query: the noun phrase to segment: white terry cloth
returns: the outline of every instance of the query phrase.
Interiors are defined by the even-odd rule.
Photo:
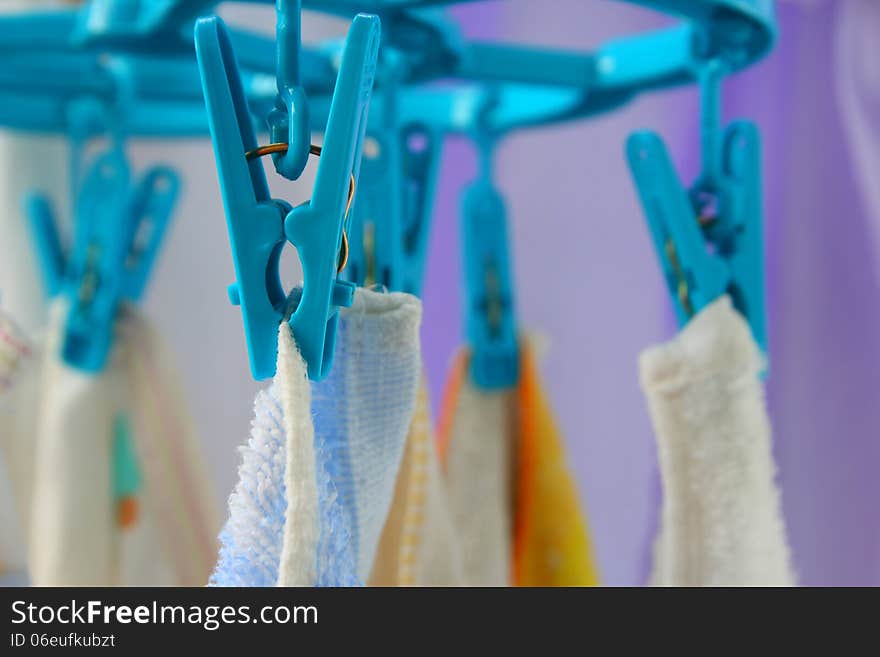
[[[421,303],[411,295],[358,289],[352,308],[340,310],[334,364],[326,380],[309,384],[305,366],[286,323],[280,326],[277,371],[272,386],[257,396],[252,434],[243,452],[238,483],[229,501],[229,518],[221,534],[220,558],[210,583],[220,586],[353,585],[366,582],[373,564],[380,533],[387,517],[409,426],[415,407],[420,374],[419,324],[421,317]]]
[[[0,586],[27,585],[26,545],[22,520],[23,502],[15,497],[13,477],[17,475],[19,480],[29,480],[31,473],[25,458],[21,468],[10,467],[10,459],[14,458],[17,466],[20,454],[12,454],[13,436],[26,427],[15,426],[17,400],[23,390],[30,387],[27,374],[32,372],[33,347],[15,323],[0,311]]]
[[[112,431],[115,418],[116,398],[120,383],[111,366],[106,374],[94,376],[74,370],[56,358],[47,358],[42,374],[40,397],[36,407],[38,418],[35,440],[34,473],[28,540],[28,560],[32,583],[37,586],[87,586],[116,584],[115,517],[112,495]]]
[[[484,391],[476,387],[469,376],[463,377],[446,449],[445,478],[454,523],[459,533],[464,581],[466,586],[511,586],[512,564],[514,466],[516,447],[510,437],[514,435],[515,407],[511,391]]]
[[[385,524],[369,582],[371,586],[459,586],[465,584],[458,533],[454,525],[446,488],[441,472],[429,409],[427,386],[424,379],[420,388],[416,411],[411,423],[403,460],[397,480],[391,509]]]
[[[672,342],[646,350],[640,357],[641,379],[656,435],[663,488],[661,528],[655,544],[654,585],[685,586],[786,586],[795,584],[771,450],[771,431],[760,377],[763,359],[747,324],[724,296],[697,314]]]
[[[64,324],[64,303],[53,304],[45,344],[18,379],[0,420],[12,485],[27,541],[27,563],[34,586],[190,585],[206,583],[216,551],[216,508],[200,462],[195,435],[188,420],[169,359],[150,325],[136,312],[126,308],[117,326],[117,339],[106,369],[96,376],[68,367],[58,356]],[[114,495],[114,430],[121,415],[130,420],[138,470],[142,473],[143,483],[132,496],[138,509],[133,522],[124,527],[118,520],[118,501]]]
[[[0,450],[0,583],[4,577],[22,574],[26,571],[26,556],[24,542],[18,510],[15,505],[8,468],[5,462],[4,454]]]

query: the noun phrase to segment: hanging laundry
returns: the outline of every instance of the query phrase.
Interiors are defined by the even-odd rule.
[[[229,517],[221,535],[220,558],[210,583],[219,586],[349,586],[368,582],[382,530],[388,515],[408,433],[415,410],[421,371],[419,336],[421,305],[415,297],[399,293],[385,294],[359,288],[351,308],[340,310],[334,364],[324,381],[309,383],[306,364],[296,347],[286,320],[279,329],[276,375],[270,388],[256,396],[254,425],[247,446],[243,447],[239,481],[229,501]]]
[[[456,359],[445,390],[438,431],[441,459],[454,522],[459,534],[465,584],[471,586],[507,586],[511,583],[514,494],[513,469],[516,447],[514,405],[510,391],[482,391],[467,376],[468,357],[462,353]]]
[[[29,500],[14,493],[26,486],[33,476],[30,454],[30,438],[33,434],[33,416],[22,417],[17,411],[21,400],[31,394],[34,380],[32,362],[34,355],[34,348],[17,325],[0,309],[0,525],[3,529],[0,533],[0,584],[25,584],[27,580],[27,559],[24,526],[26,511],[29,507]]]
[[[12,480],[13,473],[9,467],[8,458],[9,452],[7,443],[11,433],[7,417],[14,407],[13,390],[18,384],[24,361],[29,359],[32,351],[26,340],[14,325],[0,314],[0,429],[0,474],[0,561],[0,584],[15,578],[25,579],[26,559],[25,545],[21,525],[20,512],[15,503]]]
[[[458,586],[464,583],[460,538],[452,517],[448,494],[442,477],[429,410],[427,386],[424,378],[420,387],[416,410],[411,423],[405,451],[393,498],[393,503],[386,522],[369,582],[373,586]]]
[[[760,375],[763,362],[750,328],[725,295],[697,314],[672,342],[645,350],[640,359],[641,380],[655,429],[663,487],[661,529],[656,541],[652,584],[676,586],[729,586],[734,585],[789,586],[795,583],[780,505],[780,493],[774,481],[776,472],[771,450],[771,432]]]
[[[508,391],[487,391],[478,389],[467,374],[467,354],[459,355],[448,383],[440,428],[442,455],[451,504],[460,538],[467,585],[500,586],[593,586],[599,584],[586,524],[572,475],[566,463],[561,439],[540,379],[531,345],[521,350],[520,374],[516,389]]]
[[[182,397],[168,356],[151,326],[134,309],[125,309],[117,324],[117,343],[107,367],[99,374],[86,373],[69,366],[58,357],[65,316],[63,302],[56,302],[50,310],[50,322],[42,349],[31,360],[15,395],[15,408],[4,415],[7,460],[15,465],[14,491],[27,540],[27,564],[34,586],[197,585],[205,583],[215,556],[216,512],[193,430],[182,407]],[[120,421],[126,422],[124,435],[120,434]]]

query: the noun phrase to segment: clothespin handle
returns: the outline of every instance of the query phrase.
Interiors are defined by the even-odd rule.
[[[400,291],[402,267],[402,224],[403,196],[401,128],[398,113],[398,93],[403,64],[397,54],[386,49],[380,51],[376,74],[382,85],[381,103],[372,102],[369,112],[357,193],[352,210],[350,240],[354,246],[347,273],[348,279],[360,285],[380,285],[389,290]]]
[[[262,380],[274,375],[277,355],[277,333],[286,300],[278,271],[280,255],[284,243],[283,220],[289,206],[271,200],[267,178],[261,160],[247,160],[246,154],[258,147],[257,138],[229,34],[222,20],[216,16],[196,21],[194,39],[222,196],[236,280],[228,289],[230,302],[241,307],[251,371],[255,379]]]
[[[310,377],[318,381],[327,374],[332,363],[338,307],[351,304],[355,285],[338,278],[339,266],[338,258],[348,203],[350,181],[353,175],[356,187],[360,169],[361,151],[367,124],[367,113],[376,67],[380,35],[379,17],[360,14],[353,21],[346,41],[326,128],[312,199],[307,203],[292,209],[285,218],[284,231],[287,238],[297,249],[303,267],[304,281],[302,297],[289,321],[298,346],[307,360]]]

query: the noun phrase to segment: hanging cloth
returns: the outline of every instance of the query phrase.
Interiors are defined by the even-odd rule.
[[[594,586],[599,583],[585,519],[582,513],[574,479],[566,461],[562,440],[539,376],[533,349],[527,342],[521,352],[521,373],[517,387],[511,391],[482,391],[467,376],[467,355],[463,352],[456,360],[446,391],[440,428],[442,456],[453,513],[460,535],[466,582],[472,586]]]
[[[422,307],[416,298],[402,293],[387,294],[359,288],[351,308],[340,310],[334,363],[327,378],[317,383],[308,382],[306,366],[296,346],[286,321],[279,328],[277,371],[271,386],[257,395],[252,433],[242,452],[239,480],[229,502],[229,517],[222,531],[220,557],[210,583],[219,586],[351,586],[368,582],[383,526],[388,515],[408,433],[416,407],[421,372],[419,334]]]
[[[11,430],[4,430],[0,436],[0,528],[0,584],[7,578],[21,578],[26,570],[26,553],[19,508],[15,504],[12,476],[8,463],[9,451],[8,446]],[[21,373],[32,354],[32,349],[18,328],[0,313],[0,427],[11,427],[7,417],[15,406],[13,399],[14,390],[20,387]]]
[[[410,426],[402,464],[395,488],[392,507],[387,518],[369,583],[373,586],[461,586],[464,582],[458,532],[453,521],[446,488],[442,478],[429,409],[427,385],[423,377],[419,392],[416,411]]]
[[[65,315],[63,302],[54,303],[42,348],[29,357],[12,393],[14,400],[2,417],[6,459],[27,548],[27,562],[31,583],[38,586],[193,585],[205,584],[215,555],[216,510],[192,426],[183,407],[171,361],[150,324],[134,309],[124,309],[117,325],[116,345],[105,370],[95,376],[68,367],[58,356]]]
[[[647,350],[640,357],[641,380],[655,430],[663,488],[660,532],[656,540],[652,584],[676,586],[785,586],[795,584],[780,503],[780,494],[774,480],[776,470],[771,451],[771,432],[760,375],[763,360],[747,324],[725,296],[703,309],[671,342]]]

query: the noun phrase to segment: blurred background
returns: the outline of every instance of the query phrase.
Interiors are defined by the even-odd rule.
[[[880,3],[875,0],[778,1],[780,40],[770,57],[725,84],[725,118],[748,117],[758,122],[763,137],[771,365],[767,388],[788,529],[802,585],[880,585],[880,230]],[[586,508],[605,585],[641,585],[647,573],[660,495],[652,430],[636,373],[638,353],[676,333],[671,306],[623,155],[624,140],[634,129],[651,128],[664,135],[685,179],[695,175],[699,162],[698,101],[695,88],[646,95],[621,110],[594,120],[511,135],[499,149],[498,182],[507,197],[512,230],[519,316],[524,329],[544,334],[549,345],[541,368],[563,431]],[[257,385],[250,377],[239,311],[227,304],[226,287],[234,278],[212,150],[207,140],[133,142],[131,152],[136,169],[165,160],[184,175],[185,192],[149,291],[146,309],[162,328],[179,361],[219,500],[226,498],[236,480],[237,450],[247,437]],[[43,325],[43,300],[19,204],[21,190],[39,186],[55,193],[60,208],[67,205],[66,145],[59,139],[1,133],[0,140],[0,285],[3,305],[31,331]],[[590,50],[610,38],[666,25],[667,18],[629,4],[605,0],[486,1],[452,9],[466,36]],[[458,211],[461,187],[476,175],[475,155],[466,140],[448,139],[435,214],[424,299],[423,348],[436,408],[451,357],[461,341]],[[272,8],[230,4],[222,13],[232,21],[270,32],[275,28]],[[303,31],[308,42],[343,34],[347,23],[309,14]],[[273,191],[295,202],[307,199],[311,178],[279,186]],[[4,0],[1,10],[38,4]],[[296,278],[296,258],[288,258],[286,276]]]

